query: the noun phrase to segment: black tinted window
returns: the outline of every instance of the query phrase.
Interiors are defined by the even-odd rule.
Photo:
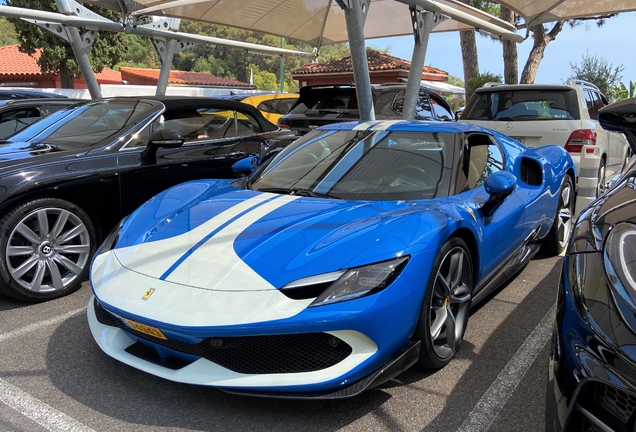
[[[414,118],[420,120],[428,120],[434,118],[433,112],[429,100],[427,92],[423,91],[420,91],[419,97],[416,105]],[[394,112],[401,115],[403,107],[405,90],[400,90],[396,95],[393,104],[392,108]]]
[[[572,90],[524,90],[514,91],[495,90],[491,91],[483,91],[475,93],[469,102],[461,118],[472,120],[517,121],[555,120],[576,120],[580,119],[576,91]]]

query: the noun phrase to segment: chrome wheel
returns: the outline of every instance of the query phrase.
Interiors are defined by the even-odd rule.
[[[471,271],[470,262],[467,252],[461,246],[455,246],[445,254],[438,268],[433,284],[430,306],[429,325],[430,340],[435,354],[442,360],[453,356],[461,343],[468,318],[468,313],[470,309],[471,293]]]
[[[559,208],[557,212],[557,240],[559,244],[559,249],[564,249],[568,242],[572,228],[572,217],[574,209],[574,204],[572,186],[570,182],[566,182],[561,191],[561,195],[559,201]]]
[[[5,249],[6,264],[11,278],[22,287],[30,291],[41,293],[63,290],[73,283],[82,273],[89,262],[91,247],[91,237],[85,223],[74,213],[65,209],[53,207],[47,207],[34,210],[28,213],[17,222],[9,234]]]

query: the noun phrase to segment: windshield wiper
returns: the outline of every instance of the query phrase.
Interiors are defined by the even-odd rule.
[[[284,188],[280,187],[278,188],[269,188],[257,189],[262,192],[266,192],[286,194],[300,196],[304,196],[322,198],[343,199],[337,196],[325,193],[320,193],[307,189],[293,187],[289,188]]]

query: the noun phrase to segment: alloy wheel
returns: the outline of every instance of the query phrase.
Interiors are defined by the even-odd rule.
[[[9,236],[5,252],[6,260],[10,274],[16,283],[31,291],[38,292],[49,292],[63,289],[73,283],[83,271],[89,261],[91,245],[88,229],[82,220],[76,214],[64,209],[52,207],[36,209],[24,216],[13,228]]]
[[[561,249],[565,248],[570,236],[572,229],[573,202],[572,195],[572,186],[570,182],[567,182],[562,189],[559,201],[559,207],[557,215],[557,238]]]
[[[467,322],[471,298],[470,286],[471,274],[470,263],[468,255],[462,247],[456,246],[448,251],[441,262],[435,278],[431,299],[429,321],[430,338],[436,355],[443,359],[454,355],[461,342]]]

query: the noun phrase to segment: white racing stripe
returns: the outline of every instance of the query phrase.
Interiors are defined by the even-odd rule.
[[[72,418],[35,398],[22,390],[5,381],[0,378],[0,401],[16,411],[50,431],[81,432],[90,432],[94,430]]]
[[[556,310],[556,304],[550,309],[499,374],[495,380],[482,397],[456,432],[478,432],[487,431],[530,367],[536,358],[550,338]]]
[[[276,288],[246,264],[236,253],[234,249],[234,243],[237,237],[258,220],[285,205],[299,198],[298,196],[282,196],[255,208],[226,226],[197,249],[176,268],[165,280],[171,282],[189,286],[225,291],[260,290],[275,290]]]
[[[50,325],[56,324],[65,320],[77,314],[86,310],[86,308],[84,307],[59,316],[43,321],[32,324],[4,334],[0,334],[0,342],[12,338],[17,337]]]

